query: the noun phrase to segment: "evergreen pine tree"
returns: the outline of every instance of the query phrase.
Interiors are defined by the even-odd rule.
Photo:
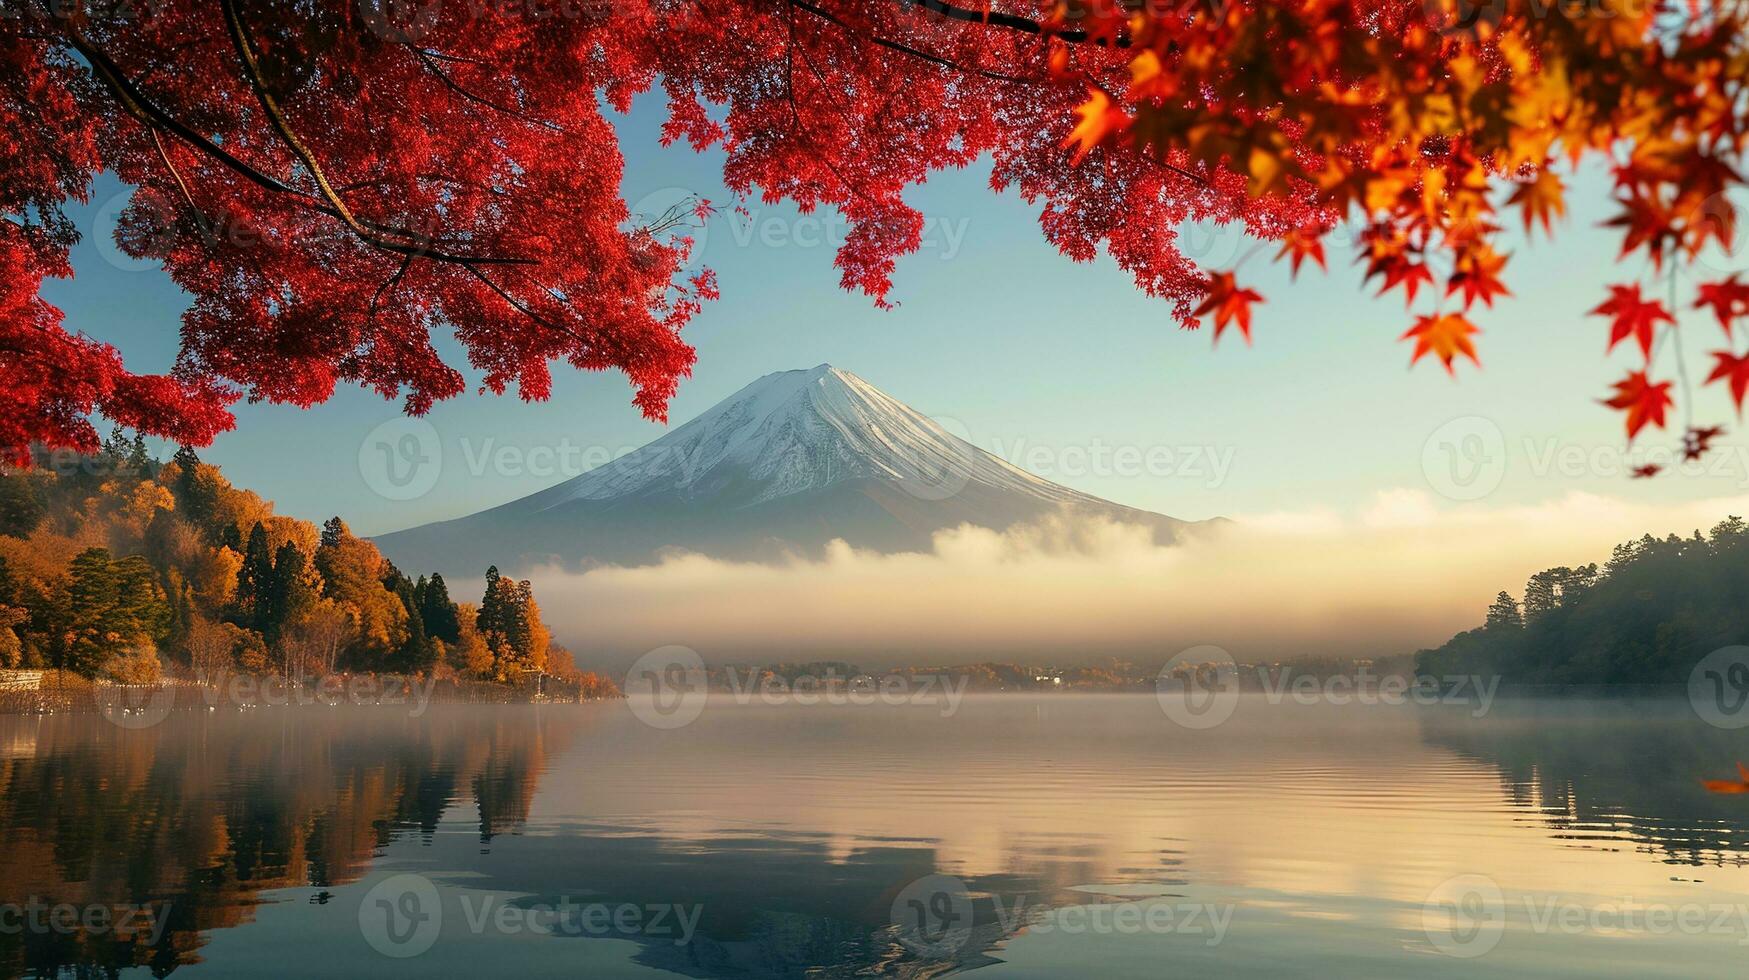
[[[459,614],[456,605],[450,598],[445,581],[439,573],[433,573],[420,597],[421,612],[428,635],[451,644],[459,642],[460,638]]]
[[[1501,591],[1488,611],[1485,626],[1489,630],[1504,629],[1519,629],[1523,627],[1523,618],[1516,600],[1507,591]]]
[[[425,626],[419,603],[415,595],[415,586],[403,575],[397,575],[394,591],[407,610],[407,639],[397,653],[397,660],[403,669],[410,672],[427,670],[435,663],[436,653]]]
[[[486,637],[502,632],[503,607],[502,596],[498,588],[501,577],[496,565],[491,565],[487,570],[485,577],[485,591],[477,614],[476,628],[481,635]]]
[[[306,555],[292,542],[288,541],[280,547],[275,555],[267,586],[258,605],[262,610],[260,630],[269,643],[275,642],[287,626],[297,621],[318,598],[311,586]]]
[[[259,521],[252,528],[243,552],[243,559],[238,575],[235,597],[238,623],[247,627],[265,633],[266,607],[264,600],[274,578],[274,559],[270,551],[265,527]]]
[[[319,547],[337,547],[348,534],[349,530],[343,520],[337,515],[324,522],[322,528]]]

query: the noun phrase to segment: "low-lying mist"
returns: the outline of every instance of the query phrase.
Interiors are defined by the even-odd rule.
[[[614,668],[659,645],[694,647],[709,663],[847,660],[869,667],[957,664],[987,660],[1072,666],[1110,656],[1133,660],[1164,660],[1187,646],[1214,643],[1242,660],[1399,654],[1440,643],[1456,631],[1478,625],[1490,600],[1503,588],[1518,596],[1528,575],[1549,566],[1605,561],[1613,544],[1649,533],[1686,535],[1749,507],[1749,497],[1659,507],[1578,493],[1532,506],[1442,505],[1424,491],[1383,491],[1355,513],[1316,512],[1249,515],[1175,546],[1157,546],[1144,528],[1064,515],[1001,532],[967,526],[938,533],[929,553],[875,554],[834,542],[821,557],[758,565],[678,553],[655,565],[570,571],[548,566],[515,571],[533,580],[548,624],[584,665]]]

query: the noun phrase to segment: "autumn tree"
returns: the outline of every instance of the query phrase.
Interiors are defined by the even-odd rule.
[[[477,627],[479,608],[469,603],[462,603],[457,605],[458,636],[456,642],[447,646],[448,664],[459,675],[473,679],[485,679],[491,676],[494,664],[493,654]]]
[[[9,394],[0,443],[21,464],[32,441],[95,450],[91,413],[196,446],[233,424],[227,406],[241,396],[307,407],[349,382],[400,400],[415,415],[466,387],[433,336],[452,334],[488,392],[546,397],[551,363],[626,373],[642,412],[657,419],[695,358],[679,332],[717,290],[711,273],[687,268],[691,228],[714,207],[702,200],[660,215],[631,214],[619,192],[623,161],[607,116],[657,87],[668,103],[663,142],[721,151],[730,194],[842,211],[851,229],[836,258],[842,285],[887,304],[896,260],[920,247],[923,220],[903,194],[938,171],[988,160],[994,189],[1012,189],[1038,209],[1044,238],[1075,262],[1106,254],[1185,326],[1266,330],[1246,268],[1202,269],[1178,247],[1187,221],[1236,226],[1295,269],[1325,264],[1339,228],[1350,231],[1365,278],[1410,305],[1401,330],[1412,360],[1478,361],[1481,314],[1514,290],[1502,230],[1511,220],[1552,234],[1567,207],[1573,171],[1590,160],[1610,167],[1625,274],[1592,308],[1633,362],[1605,399],[1632,438],[1682,413],[1681,451],[1704,455],[1719,427],[1692,420],[1684,367],[1741,403],[1749,389],[1749,358],[1737,336],[1749,311],[1749,283],[1695,266],[1704,249],[1733,243],[1745,124],[1746,10],[1738,0],[1557,4],[1528,0],[1200,0],[1177,6],[1103,0],[845,0],[586,5],[543,17],[520,5],[164,0],[138,16],[113,16],[110,7],[14,0],[0,24],[0,215],[0,388]],[[138,188],[117,235],[128,254],[156,259],[192,298],[173,370],[141,376],[39,297],[44,277],[70,275],[68,202],[84,199],[101,168]],[[1682,319],[1720,329],[1703,351],[1684,351]]]
[[[499,680],[512,680],[523,673],[543,671],[546,667],[550,633],[543,623],[528,580],[518,581],[502,577],[495,566],[488,568],[486,590],[478,611],[476,629],[492,655],[494,676]]]
[[[387,563],[372,543],[354,537],[341,521],[323,536],[326,543],[316,549],[315,564],[322,577],[324,594],[352,617],[355,625],[354,638],[361,667],[383,663],[406,643],[408,632],[408,613],[400,598],[384,586]]]

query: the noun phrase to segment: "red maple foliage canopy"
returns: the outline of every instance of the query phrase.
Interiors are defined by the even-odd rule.
[[[1749,325],[1749,284],[1685,277],[1703,248],[1732,244],[1749,69],[1744,0],[1180,0],[995,0],[964,6],[942,0],[152,0],[4,0],[0,46],[0,444],[22,462],[32,441],[91,449],[91,413],[182,442],[201,445],[232,424],[227,406],[240,396],[310,406],[345,381],[365,385],[419,413],[465,389],[461,373],[438,356],[432,337],[452,331],[491,392],[544,398],[553,361],[626,373],[643,413],[658,419],[694,357],[679,331],[717,291],[710,272],[685,273],[690,215],[631,216],[619,192],[624,162],[606,115],[659,86],[669,101],[664,141],[723,148],[732,193],[842,211],[852,228],[836,259],[843,285],[885,303],[896,258],[919,248],[924,219],[901,196],[936,170],[990,159],[994,183],[1038,205],[1045,238],[1078,262],[1104,251],[1188,326],[1236,324],[1248,339],[1258,295],[1229,270],[1201,270],[1176,247],[1178,227],[1193,220],[1238,225],[1294,264],[1326,262],[1325,241],[1342,221],[1362,228],[1359,261],[1412,306],[1413,358],[1476,359],[1474,309],[1507,294],[1498,213],[1511,207],[1548,231],[1566,206],[1561,170],[1597,154],[1614,168],[1624,254],[1643,253],[1668,302],[1624,283],[1596,310],[1644,359],[1605,403],[1627,413],[1629,432],[1664,423],[1672,386],[1649,375],[1678,324],[1678,288],[1725,329],[1712,376],[1742,405],[1749,374],[1735,331]],[[138,188],[117,235],[128,253],[156,258],[192,297],[175,370],[166,377],[130,374],[115,350],[69,331],[36,292],[44,276],[66,276],[74,232],[63,211],[106,168]],[[1684,443],[1698,454],[1718,430],[1688,426]]]

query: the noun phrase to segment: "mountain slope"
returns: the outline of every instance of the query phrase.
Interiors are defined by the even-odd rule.
[[[539,493],[466,517],[384,535],[376,543],[399,565],[423,568],[473,567],[475,555],[491,553],[509,568],[544,562],[638,564],[656,560],[665,550],[678,549],[735,559],[774,558],[786,552],[814,553],[835,537],[860,548],[889,552],[926,549],[934,532],[966,523],[1000,529],[1066,508],[1148,526],[1162,542],[1174,539],[1186,522],[1104,501],[1028,474],[946,431],[938,424],[848,372],[824,364],[815,368],[775,373],[759,379],[701,415],[632,453]]]

